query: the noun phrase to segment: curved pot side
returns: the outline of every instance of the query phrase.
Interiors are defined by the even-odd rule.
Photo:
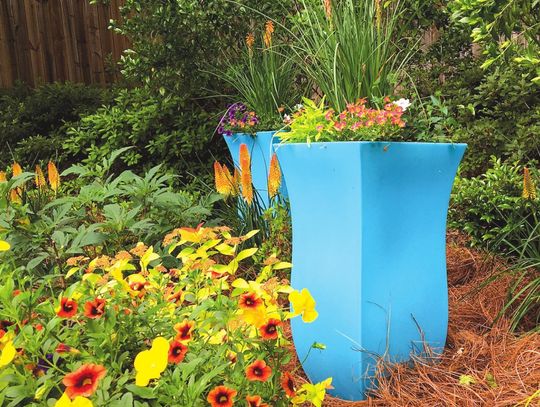
[[[255,137],[242,133],[237,133],[230,136],[224,136],[227,145],[235,166],[239,168],[239,152],[241,144],[246,144],[250,153],[251,161],[251,169],[254,188],[258,191],[264,208],[268,208],[269,204],[268,197],[268,186],[267,182],[271,158],[273,153],[273,145],[280,142],[279,137],[275,136],[276,131],[265,131],[263,132],[257,132]],[[283,181],[280,192],[285,198],[287,195],[286,187]]]
[[[289,191],[293,229],[293,258],[292,285],[297,289],[308,288],[316,300],[319,319],[307,325],[297,318],[292,321],[293,338],[299,358],[303,360],[314,342],[326,344],[326,351],[312,350],[303,368],[313,382],[332,376],[334,389],[331,393],[344,399],[361,400],[373,384],[371,378],[376,360],[380,355],[394,361],[407,360],[413,349],[422,350],[424,343],[436,350],[442,350],[446,341],[448,314],[445,244],[446,216],[452,184],[466,145],[456,144],[357,142],[338,142],[334,143],[282,144],[276,148]]]

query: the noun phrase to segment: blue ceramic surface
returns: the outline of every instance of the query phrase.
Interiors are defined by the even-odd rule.
[[[308,288],[317,302],[318,319],[309,325],[297,318],[292,321],[293,338],[300,360],[304,359],[314,341],[324,343],[327,350],[312,350],[303,368],[313,382],[332,376],[334,389],[331,393],[344,399],[361,400],[373,383],[371,379],[376,358],[381,356],[394,361],[406,361],[413,350],[422,350],[424,343],[441,352],[446,340],[448,317],[448,301],[445,244],[446,220],[450,193],[457,168],[466,148],[465,144],[377,142],[333,142],[335,143],[283,144],[275,147],[288,186],[293,228],[293,255],[292,286],[297,289]]]
[[[230,136],[223,135],[233,160],[235,166],[239,167],[239,153],[240,145],[244,143],[248,146],[251,158],[251,167],[253,183],[254,187],[260,195],[264,208],[268,208],[269,203],[268,198],[268,190],[267,183],[270,163],[273,152],[273,145],[280,142],[279,137],[275,135],[277,131],[266,131],[262,132],[257,132],[255,137],[242,133],[237,133]],[[284,181],[280,190],[283,197],[287,197],[287,191]]]

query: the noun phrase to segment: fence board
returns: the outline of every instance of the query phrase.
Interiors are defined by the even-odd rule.
[[[90,84],[106,84],[118,80],[118,70],[110,66],[119,60],[123,51],[131,45],[126,38],[108,30],[109,20],[113,18],[119,18],[118,10],[124,0],[111,0],[109,4],[90,5],[87,0],[0,0],[0,88],[11,87],[18,79],[32,86],[45,82],[62,81],[82,82]]]

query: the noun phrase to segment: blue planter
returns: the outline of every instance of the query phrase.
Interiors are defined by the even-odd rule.
[[[450,193],[457,168],[466,148],[464,144],[376,142],[334,142],[336,143],[282,144],[275,148],[289,189],[293,232],[293,255],[292,286],[298,289],[308,288],[317,302],[318,319],[309,325],[295,318],[292,322],[293,338],[299,357],[302,361],[315,341],[328,346],[324,351],[313,349],[302,367],[313,382],[333,376],[334,395],[349,400],[361,400],[374,384],[372,378],[377,357],[395,361],[407,361],[414,350],[422,350],[424,342],[438,352],[444,347],[447,333],[448,305],[445,246],[446,219]]]
[[[235,166],[239,168],[239,152],[241,144],[246,144],[250,153],[251,159],[251,168],[254,187],[259,195],[264,208],[268,208],[269,204],[268,197],[268,187],[267,182],[271,157],[273,153],[273,145],[280,142],[279,136],[275,136],[276,131],[266,131],[262,132],[257,132],[255,137],[244,133],[237,133],[230,136],[223,135],[233,160]],[[280,192],[283,197],[287,197],[287,189],[283,180]]]

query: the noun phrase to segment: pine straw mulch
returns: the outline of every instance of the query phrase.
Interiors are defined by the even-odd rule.
[[[540,334],[533,334],[517,336],[509,332],[509,320],[501,318],[494,322],[504,303],[510,279],[505,278],[478,289],[487,278],[504,267],[500,260],[481,252],[469,249],[463,237],[455,233],[450,233],[447,248],[450,318],[446,347],[441,359],[435,363],[415,358],[410,365],[380,366],[379,387],[365,402],[349,402],[327,396],[323,405],[329,407],[402,406],[451,407],[487,406],[491,407],[516,406],[540,406]],[[460,384],[461,375],[471,376],[474,382],[468,385]],[[298,369],[298,381],[304,381],[302,371]]]

